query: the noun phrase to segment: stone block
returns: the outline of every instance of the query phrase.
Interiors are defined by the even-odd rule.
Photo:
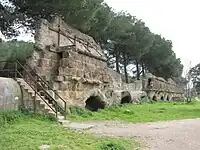
[[[85,63],[82,62],[78,60],[77,59],[76,64],[77,69],[83,70],[84,68],[85,70]]]
[[[86,56],[85,57],[85,61],[86,63],[91,64],[90,61],[90,57]]]
[[[91,74],[92,74],[92,78],[95,79],[96,79],[98,74],[94,71],[92,71]]]
[[[69,51],[65,51],[62,53],[62,57],[65,58],[69,58],[70,56],[70,55]]]
[[[103,82],[105,83],[109,83],[110,81],[110,76],[106,74],[102,75]]]
[[[74,51],[70,51],[72,52],[70,54],[72,59],[77,60],[81,60],[80,54]]]
[[[43,50],[41,54],[41,57],[44,58],[54,60],[58,60],[58,55],[55,53],[49,51],[45,51]]]
[[[75,68],[71,68],[65,67],[67,68],[61,67],[59,67],[59,75],[66,76],[76,76],[77,74],[77,69]]]
[[[38,66],[40,67],[44,66],[45,67],[49,67],[51,59],[42,58],[38,60]]]
[[[60,60],[60,66],[63,67],[76,68],[77,66],[76,60],[72,60],[65,58],[64,58]]]
[[[60,83],[58,82],[53,82],[52,85],[52,89],[55,90],[59,90],[60,86],[59,87]]]
[[[70,91],[68,92],[69,94],[69,98],[70,98],[74,100],[76,99],[76,92],[74,91]]]
[[[65,81],[64,80],[64,77],[62,76],[55,76],[54,79],[54,81],[61,82]]]
[[[78,84],[77,82],[76,89],[78,91],[84,91],[84,86],[80,81]]]
[[[84,71],[84,76],[82,77],[86,79],[90,78],[90,72],[86,71]]]
[[[58,67],[59,65],[57,60],[50,60],[49,65],[50,67],[55,68],[53,67]]]
[[[84,76],[84,71],[79,69],[77,69],[77,77],[79,77],[83,78]]]
[[[79,83],[73,80],[71,82],[70,80],[69,86],[69,90],[74,91],[76,91],[77,87],[77,83]]]
[[[60,83],[60,90],[65,91],[65,90],[69,90],[69,83],[70,85],[69,81],[64,81]]]
[[[72,77],[73,76],[64,76],[64,81],[71,81]]]

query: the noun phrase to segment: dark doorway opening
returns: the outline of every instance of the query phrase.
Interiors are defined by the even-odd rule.
[[[161,100],[164,100],[164,96],[161,96]]]
[[[126,96],[121,99],[121,104],[124,104],[131,103],[131,96],[129,95]]]
[[[154,95],[152,99],[152,100],[157,101],[157,97]]]
[[[152,79],[150,77],[148,80],[148,86],[151,86]]]
[[[106,103],[102,101],[99,96],[93,96],[89,97],[86,101],[86,105],[85,108],[91,111],[98,111],[98,109],[104,109],[106,104],[104,104]]]
[[[167,101],[169,101],[169,96],[167,96]]]

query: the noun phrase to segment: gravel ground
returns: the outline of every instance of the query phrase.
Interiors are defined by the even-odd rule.
[[[160,122],[145,123],[129,124],[125,124],[117,122],[109,121],[91,121],[86,123],[89,124],[96,125],[90,129],[88,130],[98,135],[111,136],[118,136],[137,137],[135,138],[139,140],[146,147],[141,149],[154,150],[200,150],[200,119],[187,119],[185,120],[164,121]]]

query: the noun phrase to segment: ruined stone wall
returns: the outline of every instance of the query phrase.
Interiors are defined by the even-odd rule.
[[[55,76],[54,80],[51,81],[53,85],[53,88],[58,91],[60,95],[66,98],[72,104],[80,105],[84,105],[84,102],[87,98],[93,94],[94,93],[90,93],[90,91],[94,91],[94,89],[103,90],[109,87],[112,85],[111,81],[106,62],[92,58],[83,54],[79,54],[79,53],[72,49],[67,51],[63,52],[63,56],[60,60],[58,76],[57,77]]]
[[[154,84],[153,88],[149,88],[148,82],[148,78],[129,84],[123,83],[122,80],[121,75],[109,68],[107,66],[106,58],[101,48],[92,38],[69,26],[64,22],[57,17],[53,22],[49,22],[43,19],[38,25],[35,37],[35,50],[32,56],[26,61],[30,66],[52,86],[53,90],[57,92],[67,103],[69,105],[77,105],[83,107],[91,108],[91,105],[98,105],[103,108],[103,105],[109,105],[130,102],[136,102],[140,99],[141,95],[145,95],[146,91],[151,98],[156,95],[162,95],[166,100],[168,95],[166,93],[173,90],[177,92],[179,90],[172,83],[168,84],[164,79],[153,78]],[[59,103],[59,98],[55,97]],[[163,94],[157,93],[158,92],[163,92]],[[162,91],[163,88],[166,91]],[[173,94],[170,98],[174,96]]]
[[[183,90],[179,87],[176,84],[172,79],[170,79],[167,81],[162,78],[154,76],[150,74],[148,74],[146,78],[144,80],[143,86],[143,90],[146,91],[149,97],[149,98],[154,99],[170,100],[174,99],[183,99]]]
[[[99,96],[104,101],[111,103],[107,101],[105,96],[105,92],[116,85],[120,88],[121,84],[121,80],[118,80],[120,75],[116,75],[116,78],[111,76],[111,71],[108,69],[106,60],[104,55],[100,47],[96,44],[92,38],[76,30],[69,26],[65,23],[56,18],[52,23],[47,22],[46,20],[42,20],[39,25],[36,31],[35,42],[35,50],[33,55],[29,58],[27,62],[30,66],[36,70],[39,75],[43,77],[62,98],[72,105],[77,105],[84,106],[87,99],[91,96]],[[117,84],[112,84],[115,82]]]

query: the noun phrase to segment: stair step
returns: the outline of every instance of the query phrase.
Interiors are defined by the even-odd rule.
[[[68,120],[58,120],[58,122],[62,125],[69,124],[71,122]]]
[[[56,113],[54,111],[50,110],[49,112],[48,110],[48,114],[56,115]],[[61,115],[60,112],[57,112],[57,115]]]
[[[17,78],[17,81],[20,86],[23,87],[24,90],[28,91],[28,95],[29,94],[33,97],[31,98],[36,98],[36,101],[40,102],[38,104],[39,107],[43,106],[42,107],[42,108],[46,113],[56,116],[56,113],[50,108],[52,107],[53,109],[53,106],[50,102],[49,104],[49,100],[44,96],[45,94],[45,92],[43,91],[38,91],[39,93],[35,95],[35,93],[34,89],[30,88],[32,87],[24,81],[25,80],[21,78]],[[63,124],[65,121],[65,117],[63,115],[62,116],[60,112],[57,112],[57,117],[59,122]],[[48,104],[47,104],[43,101],[45,100]]]
[[[60,115],[59,115],[56,117],[60,120],[64,120],[66,118],[64,116]]]

